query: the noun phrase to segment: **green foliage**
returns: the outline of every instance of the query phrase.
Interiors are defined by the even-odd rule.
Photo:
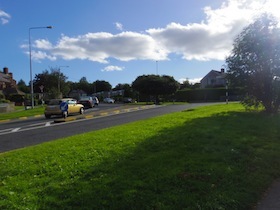
[[[141,94],[148,96],[154,96],[158,102],[158,97],[161,95],[170,95],[176,92],[179,88],[179,84],[173,77],[164,75],[163,76],[155,75],[144,75],[137,77],[135,81],[132,84],[132,88],[136,91],[137,91]]]
[[[258,110],[263,107],[261,103],[262,102],[260,102],[253,96],[251,96],[247,95],[241,102],[247,111],[254,110]]]
[[[17,94],[9,94],[11,95],[7,96],[7,99],[13,102],[20,103],[24,102],[25,98],[24,100],[24,96]]]
[[[43,86],[43,92],[52,95],[56,94],[54,98],[58,97],[61,91],[63,95],[67,95],[70,89],[68,85],[68,83],[66,83],[67,78],[59,69],[51,68],[50,73],[48,70],[42,71],[44,72],[40,74],[36,74],[35,77],[33,84],[34,84],[34,92],[37,93],[41,93],[41,91],[40,87]]]
[[[226,97],[226,92],[228,92],[229,99],[235,101],[235,100],[239,100],[244,93],[245,92],[241,89],[235,89],[229,88],[231,89],[226,90],[226,88],[207,88],[203,89],[196,89],[180,90],[175,93],[175,100],[178,101],[194,102],[197,101],[224,101]]]
[[[97,81],[93,82],[93,88],[95,93],[98,92],[106,91],[110,91],[112,88],[111,84],[109,82],[102,80],[95,80]]]
[[[17,84],[18,89],[23,92],[25,93],[29,93],[30,91],[30,87],[26,85],[26,83],[21,79],[20,79]]]
[[[273,113],[278,111],[280,103],[280,84],[279,80],[280,76],[280,30],[276,21],[271,17],[267,15],[263,15],[254,22],[244,29],[242,33],[235,39],[234,47],[230,56],[226,59],[229,69],[228,74],[228,78],[230,82],[230,85],[237,87],[244,87],[249,95],[254,96],[254,100],[257,104],[262,103],[268,113]],[[249,103],[253,103],[252,99]]]
[[[5,95],[1,92],[0,93],[0,99],[5,99]]]
[[[0,98],[0,103],[9,103],[10,101],[2,98],[1,100]]]
[[[131,86],[132,85],[126,84],[119,84],[115,86],[116,87],[112,89],[115,90],[124,90],[124,94],[123,97],[129,97],[134,98],[135,96],[135,94]]]
[[[279,167],[280,165],[279,116],[265,116],[257,112],[246,113],[240,104],[228,104],[189,110],[111,128],[70,137],[15,151],[0,154],[0,209],[7,209],[234,209],[243,210],[252,209],[260,198],[263,192],[275,178],[280,177]]]

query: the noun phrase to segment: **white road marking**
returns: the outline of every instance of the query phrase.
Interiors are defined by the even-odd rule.
[[[22,128],[14,128],[16,129],[12,129],[11,132],[16,132]]]

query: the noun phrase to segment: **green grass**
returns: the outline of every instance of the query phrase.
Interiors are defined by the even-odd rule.
[[[27,148],[0,154],[0,209],[172,209],[250,209],[260,198],[262,193],[270,184],[273,180],[280,177],[280,145],[279,116],[269,116],[259,112],[245,112],[242,106],[238,104],[230,104],[204,107],[171,114],[75,136]]]
[[[24,106],[16,106],[16,107],[15,111],[11,112],[4,113],[0,113],[0,121],[3,120],[15,119],[25,117],[29,117],[39,115],[43,115],[45,106],[35,106],[34,109],[27,109],[26,111]]]

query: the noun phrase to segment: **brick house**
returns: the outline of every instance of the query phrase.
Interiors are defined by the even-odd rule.
[[[6,67],[4,67],[2,72],[0,72],[0,94],[5,96],[3,97],[5,98],[14,102],[15,102],[15,105],[22,105],[24,99],[25,93],[21,91],[17,88],[16,80],[14,80],[13,75],[14,74],[10,73],[8,68]]]
[[[0,72],[0,90],[2,90],[2,91],[7,88],[16,88],[16,80],[13,79],[13,74],[11,73],[9,73],[9,71],[7,67],[4,67],[3,70],[3,72]]]

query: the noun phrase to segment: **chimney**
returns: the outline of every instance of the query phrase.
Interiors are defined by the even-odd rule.
[[[6,74],[8,74],[8,68],[6,67],[3,68],[3,73]]]
[[[223,67],[221,70],[221,73],[225,73],[225,69]]]

